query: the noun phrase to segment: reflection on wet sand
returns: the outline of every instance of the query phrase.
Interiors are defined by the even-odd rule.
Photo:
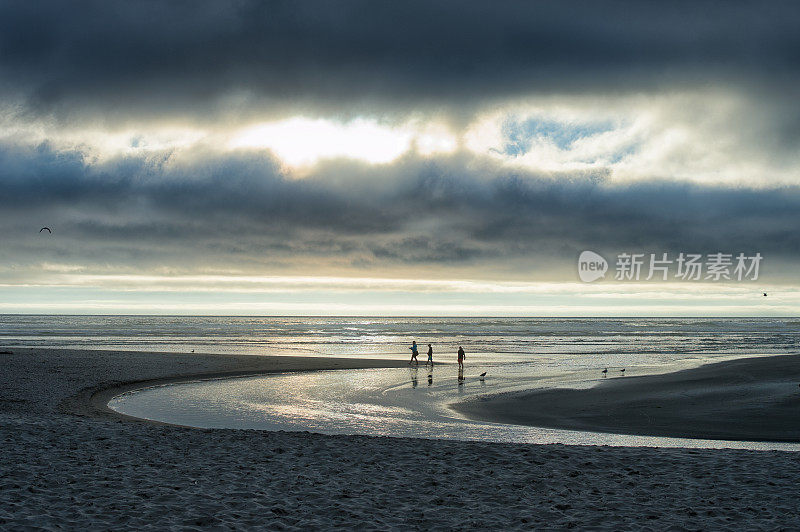
[[[701,447],[731,447],[769,449],[800,449],[800,445],[751,442],[718,442],[569,431],[465,419],[450,408],[451,403],[488,393],[497,394],[542,388],[589,387],[600,379],[596,368],[570,373],[548,374],[541,364],[492,366],[488,370],[492,377],[478,386],[467,386],[465,373],[453,365],[436,366],[437,380],[433,383],[433,372],[428,370],[429,385],[422,390],[413,383],[418,380],[413,369],[346,370],[294,373],[192,382],[143,389],[116,397],[108,404],[111,408],[129,415],[171,423],[206,428],[231,428],[308,431],[336,434],[360,434],[411,437],[548,443]],[[479,380],[483,368],[476,368],[469,378]],[[453,387],[454,375],[458,383]]]

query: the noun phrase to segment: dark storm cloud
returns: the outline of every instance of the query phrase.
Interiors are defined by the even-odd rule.
[[[245,270],[264,263],[289,271],[300,263],[316,265],[323,273],[330,264],[411,268],[433,265],[498,265],[514,259],[571,262],[583,248],[606,252],[743,252],[794,260],[800,257],[800,187],[764,189],[726,188],[657,181],[626,185],[606,183],[600,175],[593,179],[511,172],[463,154],[426,161],[410,156],[386,168],[342,162],[320,166],[314,174],[303,180],[287,179],[269,157],[235,155],[212,157],[190,163],[165,163],[163,158],[130,158],[104,164],[86,165],[80,154],[55,152],[45,146],[38,149],[0,149],[0,222],[4,228],[4,244],[0,256],[4,265],[46,261],[70,262],[109,269],[149,267],[220,267]],[[42,224],[54,228],[53,238],[44,241],[36,232]]]
[[[367,110],[383,113],[440,106],[452,110],[501,97],[551,91],[592,93],[658,89],[684,84],[745,83],[781,91],[796,85],[800,64],[800,4],[793,2],[574,2],[296,1],[98,1],[3,2],[0,6],[0,86],[6,97],[20,103],[30,112],[77,118],[93,111],[101,116],[181,114],[207,116],[222,101],[236,109],[236,96],[247,95],[260,111],[282,113],[300,110],[347,114]]]

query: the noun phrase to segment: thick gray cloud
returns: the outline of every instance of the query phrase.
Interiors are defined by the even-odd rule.
[[[301,180],[287,179],[269,156],[214,156],[188,164],[172,164],[161,158],[131,158],[88,166],[79,153],[56,152],[45,146],[36,149],[0,148],[0,222],[5,230],[0,257],[4,265],[23,265],[45,261],[81,264],[106,270],[168,267],[187,269],[209,267],[249,270],[266,265],[287,273],[300,264],[326,272],[333,265],[358,268],[383,266],[410,269],[439,265],[498,265],[515,260],[571,263],[583,248],[606,252],[760,252],[770,258],[794,261],[800,258],[800,186],[769,189],[727,188],[656,181],[627,185],[606,183],[602,176],[543,176],[521,171],[512,172],[463,154],[429,160],[409,156],[386,168],[341,161],[320,166],[311,176]],[[42,224],[54,228],[52,238],[36,234]]]
[[[22,105],[23,111],[69,119],[180,116],[215,117],[214,109],[283,114],[300,110],[348,115],[365,111],[383,113],[440,107],[454,113],[463,108],[509,96],[554,92],[586,93],[655,90],[684,85],[735,84],[783,95],[796,89],[800,67],[800,6],[795,2],[493,2],[269,1],[104,1],[52,2],[2,2],[0,8],[0,89],[8,100]]]

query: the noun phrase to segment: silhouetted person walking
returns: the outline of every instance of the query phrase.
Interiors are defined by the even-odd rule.
[[[463,362],[465,357],[465,353],[462,347],[460,346],[459,345],[458,354],[458,364],[460,369],[463,369]]]
[[[412,346],[408,349],[411,349],[411,359],[409,363],[410,364],[413,362],[419,363],[418,362],[417,358],[418,354],[418,350],[417,346],[416,341],[412,341]]]
[[[432,357],[433,353],[432,345],[428,343],[428,349],[427,354],[428,358],[426,364],[430,364],[431,366],[433,365],[433,361]]]

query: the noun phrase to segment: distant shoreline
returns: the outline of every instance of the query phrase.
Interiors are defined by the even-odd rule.
[[[753,357],[707,364],[698,368],[657,375],[610,378],[589,389],[551,389],[487,396],[449,406],[470,419],[570,430],[651,436],[721,440],[800,442],[800,355],[774,355]]]

